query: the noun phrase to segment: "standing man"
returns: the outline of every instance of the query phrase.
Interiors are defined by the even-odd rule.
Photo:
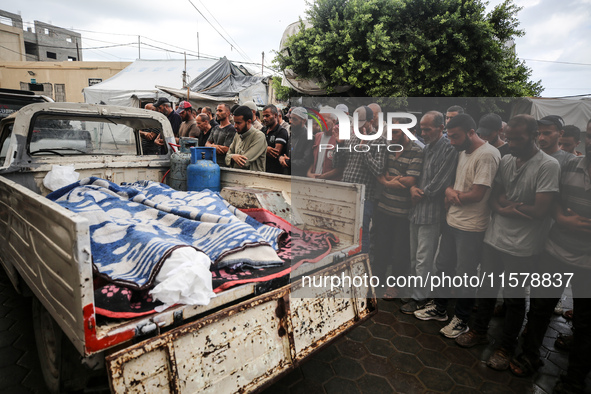
[[[425,278],[429,272],[434,272],[434,262],[441,232],[441,226],[445,221],[445,213],[444,200],[446,188],[452,184],[456,169],[458,154],[447,138],[443,136],[444,122],[444,117],[442,113],[435,111],[429,111],[421,118],[420,125],[426,144],[424,151],[423,166],[417,185],[410,187],[411,198],[414,205],[411,209],[409,217],[410,227],[411,275],[416,275]],[[416,286],[412,294],[412,300],[401,307],[401,313],[412,314],[417,310],[423,308],[429,295],[425,289]]]
[[[251,109],[251,110],[253,114],[253,122],[252,126],[256,129],[258,130],[262,130],[263,126],[263,125],[257,118],[257,113],[258,109],[256,104],[252,101],[247,101],[242,105],[246,106]]]
[[[563,150],[576,156],[580,156],[583,154],[580,152],[575,150],[580,142],[580,136],[581,132],[579,128],[573,125],[568,125],[564,127],[563,135],[559,139],[559,147]]]
[[[209,122],[212,129],[216,127],[219,123],[216,120],[213,113],[212,109],[208,106],[202,108],[202,113],[203,113],[207,114],[210,120]]]
[[[278,125],[278,110],[274,105],[270,104],[263,108],[263,121],[265,125],[261,131],[265,134],[267,143],[266,172],[279,174],[283,174],[283,168],[279,161],[279,157],[283,155],[289,138],[287,131]]]
[[[502,157],[509,153],[509,145],[504,141],[499,138],[499,134],[503,131],[503,122],[500,116],[492,112],[481,117],[479,121],[477,132],[480,138],[486,141],[493,146],[498,149]]]
[[[202,147],[207,146],[207,142],[211,134],[212,129],[207,114],[201,113],[196,116],[197,125],[200,129],[200,133],[198,137],[198,146]],[[225,162],[225,157],[224,160]]]
[[[165,97],[160,97],[154,104],[155,109],[167,117],[172,127],[175,138],[179,138],[179,131],[182,120],[180,116],[172,109],[170,101]]]
[[[221,166],[225,166],[225,156],[234,138],[236,131],[235,127],[230,122],[230,108],[228,104],[218,104],[216,111],[216,116],[219,122],[220,122],[218,126],[214,127],[207,141],[206,146],[215,147],[217,156],[217,162]]]
[[[179,105],[176,111],[179,115],[183,121],[179,129],[179,138],[188,137],[192,138],[196,138],[200,135],[200,130],[197,125],[197,123],[193,115],[192,109],[192,105],[186,101],[182,101]]]
[[[445,117],[445,121],[446,125],[452,118],[460,114],[464,114],[464,110],[461,106],[457,105],[453,105],[447,109]]]
[[[372,270],[374,275],[380,278],[380,283],[386,283],[386,276],[388,267],[392,267],[392,275],[396,277],[407,275],[411,265],[410,246],[410,234],[409,211],[411,207],[411,201],[410,188],[414,186],[421,173],[423,158],[423,150],[400,129],[393,129],[390,143],[398,147],[387,153],[384,173],[377,177],[378,181],[383,187],[379,197],[377,207],[373,213],[371,235],[373,247],[374,263],[372,263]],[[391,288],[386,291],[383,298],[389,300],[397,298],[397,289]]]
[[[449,186],[445,192],[445,203],[448,208],[447,223],[443,226],[439,252],[436,262],[436,274],[440,275],[444,273],[449,276],[466,274],[470,277],[477,274],[477,268],[481,260],[484,235],[489,223],[491,211],[488,203],[494,178],[500,161],[500,154],[498,150],[478,137],[475,130],[477,125],[469,114],[458,114],[447,123],[448,136],[451,144],[459,153],[454,186]],[[441,329],[440,333],[449,338],[455,338],[468,330],[467,323],[474,304],[475,289],[468,287],[455,288],[457,299],[455,307],[455,315],[448,325]],[[447,308],[451,288],[435,290],[435,302],[414,313],[419,320],[429,320],[448,321]]]
[[[160,133],[160,129],[151,128],[140,130],[139,132],[141,139],[142,151],[144,155],[161,154],[161,148],[164,144],[162,139],[158,139],[162,143],[156,143]],[[152,111],[156,111],[156,110],[153,104],[149,103],[145,105],[144,109]]]
[[[288,174],[299,176],[306,176],[306,173],[313,159],[312,145],[312,141],[308,140],[307,135],[306,123],[307,119],[307,111],[301,107],[297,107],[293,109],[291,116],[292,124],[292,134],[288,142],[288,146],[287,153],[279,158],[280,164],[287,169]]]
[[[226,165],[233,168],[264,172],[265,168],[267,143],[263,133],[252,126],[253,115],[251,109],[245,106],[239,106],[234,113],[234,117],[236,132],[232,143],[225,157]]]
[[[574,156],[573,154],[560,149],[559,144],[559,140],[562,135],[565,124],[561,116],[555,115],[550,115],[538,120],[538,129],[539,135],[538,139],[541,150],[545,153],[555,158],[559,163],[561,167]]]
[[[321,113],[321,115],[326,121],[327,127],[321,132],[314,135],[313,146],[313,161],[307,172],[306,176],[310,178],[336,180],[340,179],[341,173],[340,169],[334,167],[333,162],[338,135],[338,126],[336,126],[336,116],[331,113]]]
[[[589,355],[591,348],[591,305],[589,295],[589,276],[591,272],[591,191],[591,119],[587,124],[586,130],[585,149],[586,155],[571,159],[561,170],[560,196],[554,207],[554,216],[555,222],[551,230],[541,257],[542,269],[538,272],[547,272],[562,276],[566,272],[573,273],[572,282],[573,300],[577,313],[573,321],[574,345],[569,354],[569,363],[566,375],[561,376],[554,389],[554,393],[585,393],[585,379],[591,368],[591,359]],[[530,310],[528,314],[528,331],[524,334],[523,353],[512,360],[510,366],[513,373],[519,376],[530,376],[543,364],[540,358],[540,350],[556,302],[562,292],[562,287],[550,293],[547,288],[541,295],[542,288],[532,287]]]
[[[289,137],[290,135],[291,137],[291,131],[290,124],[284,119],[283,112],[282,110],[278,110],[278,124],[287,131]]]
[[[493,213],[490,225],[485,234],[481,272],[491,273],[496,277],[504,271],[507,278],[515,276],[523,279],[522,274],[537,272],[540,267],[536,265],[550,226],[550,208],[559,188],[560,166],[556,160],[539,150],[535,143],[537,135],[537,124],[534,118],[529,115],[518,115],[509,121],[506,134],[511,154],[502,159],[495,181],[491,203]],[[496,370],[504,370],[508,368],[511,357],[516,348],[519,333],[523,325],[526,308],[525,294],[526,284],[520,283],[516,286],[505,286],[503,290],[506,308],[502,338],[498,347],[488,360],[487,365]],[[464,348],[487,342],[488,325],[493,315],[500,282],[483,285],[478,291],[479,305],[473,329],[457,338],[456,343]]]
[[[370,246],[370,237],[369,230],[375,201],[377,192],[378,177],[383,173],[385,165],[386,149],[371,149],[370,142],[353,135],[348,141],[338,141],[338,147],[334,154],[333,164],[335,168],[339,168],[343,172],[342,181],[349,183],[359,183],[365,185],[365,195],[362,230],[362,253],[368,253]],[[358,115],[359,129],[362,130],[370,127],[368,123],[373,119],[373,112],[367,105],[357,108]],[[387,141],[382,135],[378,139],[371,141],[372,144],[381,144],[386,145]],[[366,145],[370,146],[369,150],[356,151],[354,148]]]

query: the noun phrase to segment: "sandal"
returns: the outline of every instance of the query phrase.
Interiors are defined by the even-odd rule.
[[[486,365],[491,368],[498,371],[503,371],[509,368],[511,357],[511,353],[503,348],[498,348],[489,358]]]
[[[533,375],[540,367],[544,365],[543,361],[537,357],[534,361],[524,355],[523,353],[518,356],[513,358],[510,362],[509,367],[514,376],[521,377],[528,377]]]
[[[559,334],[554,343],[554,347],[559,350],[564,351],[571,351],[574,346],[574,337],[571,333],[571,335],[567,335]]]

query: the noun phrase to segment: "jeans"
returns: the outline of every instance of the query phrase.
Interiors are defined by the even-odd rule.
[[[518,336],[524,321],[526,308],[525,295],[527,283],[523,283],[525,276],[517,275],[518,285],[513,287],[509,284],[508,279],[511,273],[531,273],[537,256],[518,257],[501,251],[485,243],[483,253],[481,269],[481,275],[487,275],[493,274],[494,279],[492,283],[488,282],[478,290],[479,301],[477,314],[474,325],[474,331],[481,333],[486,333],[496,305],[496,297],[501,284],[499,274],[505,272],[505,285],[503,289],[506,310],[500,347],[513,352],[517,345]]]
[[[414,275],[419,276],[425,279],[428,272],[434,273],[435,261],[435,257],[439,243],[439,239],[441,232],[439,223],[435,224],[425,224],[421,225],[410,223],[410,248],[411,264],[410,275]],[[426,299],[429,295],[429,288],[416,286],[412,293],[412,299],[417,300]]]
[[[439,248],[439,253],[436,260],[436,273],[439,275],[443,274],[451,276],[456,275],[465,275],[472,276],[477,274],[477,270],[482,254],[482,249],[484,236],[485,232],[468,232],[451,227],[445,223],[442,227],[442,233]],[[474,304],[475,290],[471,286],[462,287],[454,289],[457,300],[455,308],[455,315],[466,323],[469,318]],[[448,300],[451,296],[451,289],[436,288],[434,292],[436,297],[435,302],[438,310],[442,311],[447,309]]]

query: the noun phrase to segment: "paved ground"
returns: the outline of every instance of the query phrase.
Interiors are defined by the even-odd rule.
[[[361,326],[353,330],[344,338],[316,354],[311,360],[282,379],[266,390],[264,394],[285,393],[336,393],[340,394],[357,393],[413,393],[436,392],[467,393],[527,393],[550,393],[560,373],[566,368],[568,359],[566,354],[554,349],[554,341],[559,332],[570,332],[570,324],[561,317],[554,317],[544,342],[543,354],[545,358],[545,365],[533,379],[516,378],[509,372],[497,372],[490,369],[482,362],[492,351],[494,345],[467,350],[457,347],[454,342],[441,336],[438,331],[445,324],[440,322],[424,322],[398,312],[399,302],[379,302],[380,312]],[[30,301],[17,295],[5,275],[0,267],[0,393],[46,393],[43,383],[36,351],[32,326]],[[501,319],[494,319],[492,337],[497,333]],[[91,390],[100,393],[100,386]]]

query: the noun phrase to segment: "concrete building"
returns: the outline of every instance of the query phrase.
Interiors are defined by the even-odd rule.
[[[81,37],[79,33],[38,21],[34,21],[34,27],[23,28],[23,22],[20,15],[0,10],[0,41],[2,45],[0,49],[0,61],[82,61]]]
[[[0,61],[0,88],[28,90],[34,91],[38,94],[45,95],[59,102],[84,102],[82,89],[110,78],[128,66],[131,62],[81,62],[65,61],[61,62],[35,61],[16,61],[10,62]]]

